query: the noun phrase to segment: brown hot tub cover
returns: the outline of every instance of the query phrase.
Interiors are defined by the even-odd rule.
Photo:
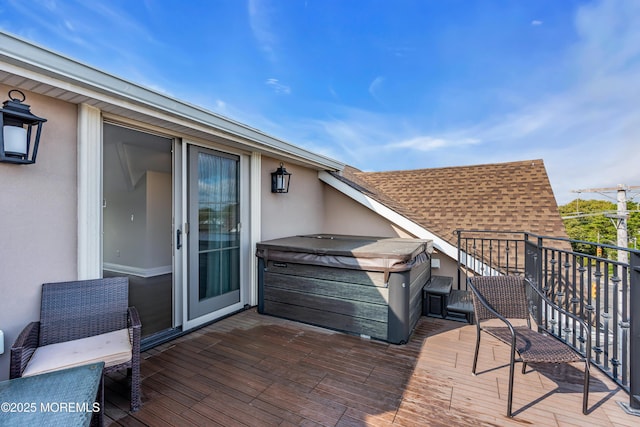
[[[256,255],[266,261],[286,262],[339,268],[385,272],[385,282],[390,273],[410,270],[417,263],[427,262],[427,257],[432,251],[432,242],[428,240],[395,238],[384,238],[319,234],[288,237],[258,243]]]

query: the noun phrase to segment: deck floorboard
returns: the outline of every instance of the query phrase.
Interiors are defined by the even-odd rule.
[[[142,408],[134,414],[128,412],[128,390],[124,373],[111,374],[105,383],[105,424],[115,426],[373,426],[578,426],[639,426],[640,418],[626,414],[617,402],[628,402],[628,395],[593,367],[589,401],[590,413],[586,416],[581,413],[582,366],[531,366],[524,376],[517,368],[514,393],[514,418],[505,417],[508,373],[508,352],[506,346],[484,335],[479,360],[477,377],[471,374],[475,336],[475,325],[422,316],[409,343],[398,346],[259,314],[252,308],[148,351],[142,355]]]

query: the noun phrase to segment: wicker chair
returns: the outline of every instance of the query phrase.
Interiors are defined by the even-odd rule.
[[[111,357],[105,361],[104,374],[126,368],[131,381],[131,393],[130,408],[133,413],[140,408],[140,349],[141,323],[136,309],[128,306],[128,278],[123,277],[43,284],[42,291],[40,321],[30,323],[20,334],[11,349],[10,377],[14,378],[66,368],[71,364],[91,363],[81,357]],[[82,346],[83,342],[88,351],[81,356],[65,355],[65,345]],[[119,334],[120,349],[112,351],[120,351],[117,357],[110,353],[112,343],[117,340],[112,338],[114,334]],[[58,360],[54,361],[45,348],[49,350],[56,348]],[[103,398],[101,384],[99,395],[101,403]],[[32,368],[39,363],[46,365]],[[109,338],[99,341],[105,335]]]
[[[591,348],[591,332],[585,321],[555,305],[528,280],[518,276],[484,276],[469,278],[475,312],[477,329],[477,337],[472,371],[475,376],[482,330],[510,346],[510,364],[508,393],[507,416],[512,417],[512,404],[514,377],[514,366],[516,362],[523,362],[522,373],[526,372],[527,363],[561,363],[584,362],[583,414],[588,414],[589,373]],[[541,318],[560,320],[557,324],[563,323],[572,326],[572,332],[577,334],[579,340],[584,342],[585,355],[578,353],[566,343],[549,334],[545,333],[541,326],[531,322],[532,317],[536,322],[545,323]],[[503,324],[496,320],[489,326],[488,319],[499,319]],[[516,323],[515,319],[520,319],[520,326]]]

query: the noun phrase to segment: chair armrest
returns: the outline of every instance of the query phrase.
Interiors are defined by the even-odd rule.
[[[137,309],[134,307],[128,307],[127,316],[127,327],[129,328],[130,340],[133,346],[137,345],[139,347],[141,335],[141,327],[142,327],[139,315]]]
[[[141,323],[139,315],[137,309],[134,307],[128,307],[128,320],[127,318],[129,328],[135,328],[140,329],[141,327]]]
[[[21,332],[12,346],[10,353],[10,379],[20,378],[28,363],[39,344],[39,340],[40,322],[31,322]]]
[[[529,288],[533,290],[545,303],[549,307],[553,310],[561,315],[569,318],[579,324],[583,331],[585,331],[586,339],[587,340],[586,347],[587,355],[590,357],[592,339],[591,332],[591,327],[585,320],[561,307],[555,303],[550,299],[527,278],[525,278],[525,282],[528,284]]]

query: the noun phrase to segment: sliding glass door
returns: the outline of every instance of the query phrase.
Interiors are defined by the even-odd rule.
[[[188,319],[191,320],[240,303],[240,202],[239,185],[240,157],[192,145],[188,149],[189,167],[188,193],[189,241]]]

